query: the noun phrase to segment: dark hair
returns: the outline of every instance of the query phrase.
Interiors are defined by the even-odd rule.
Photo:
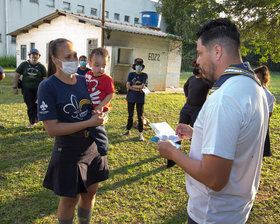
[[[83,59],[87,60],[87,57],[85,55],[81,55],[79,58],[79,62],[82,58]]]
[[[226,49],[228,53],[232,53],[240,56],[241,41],[239,32],[235,24],[228,19],[226,18],[218,18],[220,19],[212,20],[209,23],[202,25],[197,33],[197,39],[201,38],[202,45],[206,46],[209,50],[213,45],[217,43],[219,44]]]
[[[194,66],[193,70],[193,74],[196,76],[200,74],[201,74],[201,69],[199,68],[199,64],[195,63],[194,65],[193,63],[193,68]]]
[[[91,59],[94,55],[98,55],[106,57],[105,58],[109,56],[108,51],[104,48],[103,48],[99,47],[101,48],[96,48],[91,51],[89,59],[91,60]]]
[[[270,82],[270,73],[268,67],[266,65],[262,65],[254,69],[254,72],[260,74],[262,79],[263,80],[260,80],[263,86],[268,87]]]
[[[63,44],[68,43],[72,43],[72,42],[68,40],[63,38],[58,38],[60,39],[53,40],[49,42],[48,59],[48,77],[52,75],[56,72],[56,68],[55,65],[52,60],[51,56],[57,57],[58,48]]]

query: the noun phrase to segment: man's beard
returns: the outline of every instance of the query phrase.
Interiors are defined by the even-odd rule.
[[[217,81],[216,78],[216,70],[215,65],[211,62],[210,61],[208,68],[209,69],[204,69],[200,67],[200,68],[202,75],[203,78],[210,83],[215,83]]]

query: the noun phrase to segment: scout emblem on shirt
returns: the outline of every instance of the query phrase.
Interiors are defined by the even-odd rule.
[[[85,104],[90,104],[90,100],[84,99],[80,101],[80,103],[77,102],[77,99],[75,95],[71,94],[71,95],[70,99],[71,103],[67,104],[63,107],[63,111],[67,114],[72,114],[71,117],[75,119],[81,120],[87,115],[88,111],[88,109],[87,109],[84,111],[82,111],[82,106]]]
[[[42,114],[46,114],[50,112],[47,110],[48,106],[45,102],[46,101],[42,101],[41,105],[39,106],[40,110],[39,113]]]

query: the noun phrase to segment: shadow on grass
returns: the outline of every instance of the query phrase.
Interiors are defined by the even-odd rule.
[[[187,210],[187,204],[185,207],[179,208],[178,208],[179,210],[174,213],[173,216],[170,217],[162,222],[164,224],[180,224],[187,223],[187,217],[188,219]]]
[[[20,128],[9,128],[1,129],[0,140],[1,144],[1,148],[0,153],[1,162],[0,166],[2,171],[9,172],[9,169],[13,169],[17,167],[25,166],[38,160],[51,156],[52,149],[53,147],[53,143],[46,134],[41,127],[37,127],[32,129]],[[16,163],[13,161],[17,161]]]
[[[59,199],[53,192],[43,188],[41,191],[36,191],[37,189],[31,189],[29,194],[19,197],[15,196],[16,198],[12,200],[8,200],[8,202],[0,204],[0,224],[21,224],[26,223],[24,224],[34,223],[34,220],[56,213],[57,208]],[[33,190],[37,192],[32,192],[32,190]]]
[[[140,173],[135,176],[130,177],[120,181],[112,183],[113,184],[106,184],[106,182],[105,181],[103,186],[99,188],[99,192],[102,193],[104,193],[109,190],[113,190],[133,183],[133,182],[138,181],[141,179],[143,179],[151,175],[155,175],[155,174],[167,169],[166,166],[162,166],[144,173]],[[159,158],[161,158],[160,156],[157,156],[143,160],[140,161],[136,163],[124,166],[118,169],[111,171],[110,170],[110,174],[109,178],[111,179],[112,178],[116,175],[128,173],[128,170],[138,166],[144,165],[147,163],[153,162],[154,161]]]

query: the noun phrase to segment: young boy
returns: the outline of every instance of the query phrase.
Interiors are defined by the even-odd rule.
[[[89,71],[91,71],[91,69],[87,67],[87,57],[85,55],[81,55],[79,58],[79,62],[80,66],[78,68],[77,72],[78,74],[83,76]]]
[[[97,48],[91,51],[89,64],[92,69],[93,70],[88,72],[85,76],[89,93],[90,95],[94,111],[102,111],[107,114],[108,114],[110,106],[111,108],[110,102],[112,99],[115,92],[114,88],[113,79],[109,75],[105,74],[105,70],[109,60],[109,56],[107,50],[104,48]],[[98,150],[101,156],[106,155],[108,151],[109,147],[108,141],[104,125],[96,127],[90,128],[91,136],[94,140],[98,148]]]

